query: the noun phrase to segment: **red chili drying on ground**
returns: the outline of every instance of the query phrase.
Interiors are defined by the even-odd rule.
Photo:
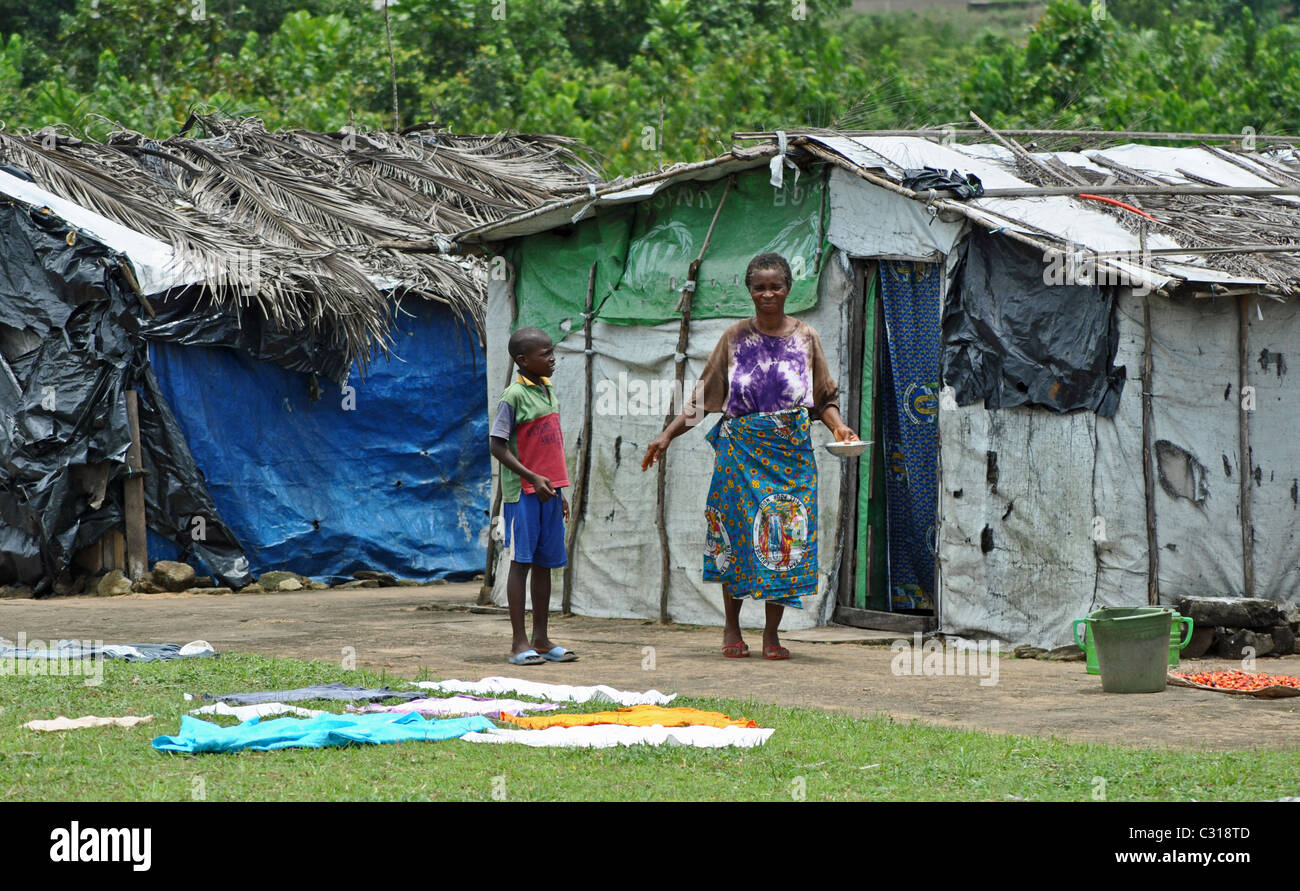
[[[1282,675],[1271,675],[1264,673],[1249,673],[1238,670],[1214,671],[1193,673],[1183,672],[1171,672],[1176,676],[1200,685],[1222,689],[1230,689],[1248,692],[1259,690],[1272,686],[1280,686],[1300,688],[1300,678]]]

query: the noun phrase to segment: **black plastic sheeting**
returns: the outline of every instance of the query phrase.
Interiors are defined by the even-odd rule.
[[[943,190],[952,191],[958,199],[978,198],[984,195],[984,188],[979,177],[974,174],[961,174],[954,169],[946,173],[934,167],[904,169],[903,187],[918,192],[933,190]]]
[[[953,387],[958,405],[968,405],[982,399],[989,410],[1029,404],[1061,412],[1089,409],[1104,417],[1114,417],[1125,382],[1125,368],[1113,366],[1118,346],[1117,287],[1064,283],[1065,275],[1057,276],[1042,256],[1016,242],[977,229],[964,241],[956,281],[945,307],[943,319],[942,371],[944,384]],[[1048,284],[1059,277],[1062,284]]]
[[[254,358],[274,363],[290,370],[321,376],[341,387],[347,383],[351,365],[342,344],[326,344],[304,337],[301,332],[280,330],[249,308],[214,308],[202,288],[190,287],[164,301],[150,300],[156,316],[142,320],[140,334],[144,339],[190,346],[224,347],[242,351]]]
[[[219,517],[182,434],[147,365],[145,341],[139,336],[142,311],[136,298],[122,285],[118,254],[54,216],[13,202],[0,202],[0,584],[27,583],[39,594],[49,592],[56,577],[70,570],[75,553],[124,520],[120,482],[129,475],[126,455],[130,440],[124,391],[136,388],[139,400],[146,508],[151,529],[175,542],[185,555],[198,554],[227,585],[242,586],[252,581],[243,549]],[[201,515],[204,539],[195,541],[193,517]]]

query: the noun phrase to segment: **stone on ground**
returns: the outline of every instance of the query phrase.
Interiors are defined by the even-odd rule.
[[[108,572],[99,580],[96,591],[99,596],[115,596],[128,594],[132,592],[132,583],[121,571],[116,569]]]
[[[196,575],[194,568],[186,563],[174,561],[158,561],[154,566],[150,575],[151,582],[162,590],[172,592],[179,592],[193,586]]]

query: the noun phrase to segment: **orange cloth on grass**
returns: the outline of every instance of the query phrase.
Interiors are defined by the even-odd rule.
[[[639,705],[616,710],[584,714],[566,714],[525,717],[502,714],[501,720],[529,729],[543,729],[551,727],[569,727],[602,724],[616,724],[634,726],[649,726],[660,725],[667,727],[698,725],[717,727],[735,726],[740,727],[758,727],[753,720],[734,720],[721,712],[712,712],[686,707],[669,708],[655,705]]]

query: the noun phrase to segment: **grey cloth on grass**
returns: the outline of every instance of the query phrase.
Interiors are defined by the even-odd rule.
[[[207,700],[216,700],[235,705],[253,705],[268,702],[286,702],[316,699],[350,701],[375,701],[392,698],[407,701],[420,698],[427,695],[426,691],[404,692],[394,691],[387,687],[377,689],[347,686],[338,682],[284,691],[264,691],[215,695],[204,693],[202,699]]]
[[[182,646],[174,644],[88,645],[84,641],[60,640],[53,643],[46,649],[16,648],[7,642],[0,642],[0,658],[57,660],[121,659],[128,662],[152,662],[215,655],[210,648],[203,651],[181,654]]]

